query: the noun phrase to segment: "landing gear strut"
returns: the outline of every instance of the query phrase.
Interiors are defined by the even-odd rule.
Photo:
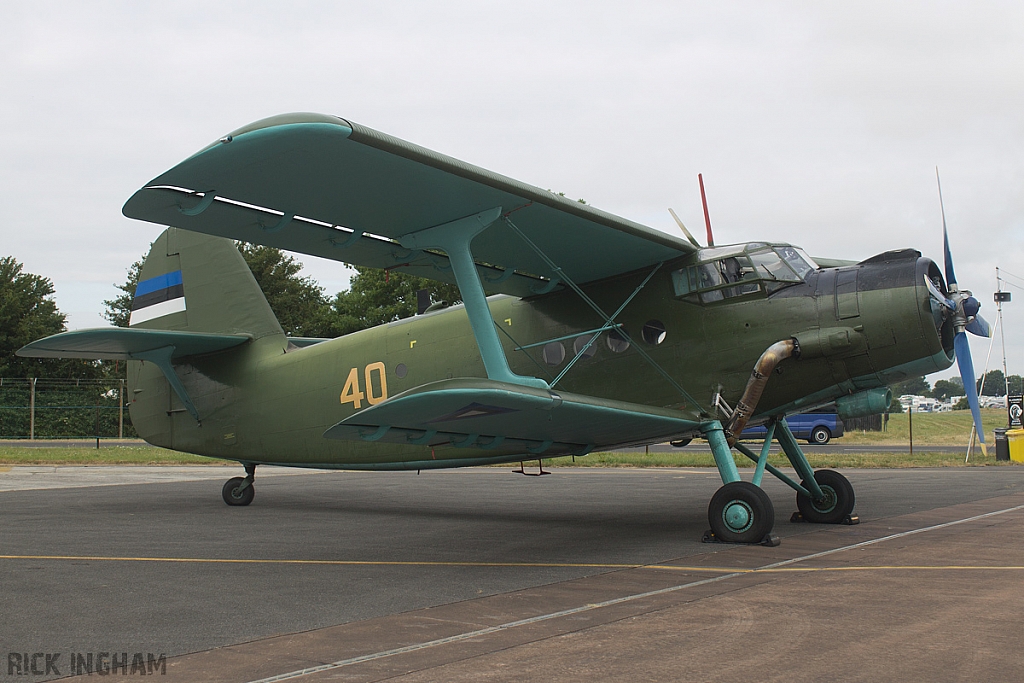
[[[797,491],[797,504],[799,511],[790,520],[829,524],[856,524],[859,520],[852,513],[855,503],[854,488],[842,474],[831,470],[813,471],[784,419],[768,421],[766,438],[759,455],[737,441],[733,447],[757,464],[750,483],[741,480],[728,442],[718,421],[711,421],[702,425],[702,430],[710,445],[724,485],[713,495],[708,512],[711,530],[704,535],[704,542],[757,543],[771,546],[778,545],[778,539],[771,534],[774,523],[774,509],[769,498],[759,486],[766,471]],[[801,480],[799,484],[767,462],[772,438],[776,438]]]
[[[251,463],[246,463],[244,466],[247,477],[237,477],[230,479],[226,482],[222,490],[222,495],[224,502],[230,506],[245,506],[250,504],[254,497],[254,487],[253,485],[256,465]]]
[[[715,542],[778,545],[780,541],[770,533],[774,526],[774,508],[769,496],[759,487],[761,470],[756,473],[754,483],[741,480],[721,425],[717,420],[704,425],[703,432],[709,443],[724,485],[714,494],[709,505],[708,517],[711,528],[704,536],[704,542]]]

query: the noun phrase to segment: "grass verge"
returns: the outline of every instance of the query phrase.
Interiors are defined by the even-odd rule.
[[[992,451],[986,459],[978,452],[972,456],[969,463],[965,463],[964,453],[938,453],[915,450],[915,454],[885,452],[882,448],[878,453],[825,454],[805,453],[812,468],[890,468],[979,466],[1016,464],[1011,462],[997,461]],[[582,457],[565,457],[545,461],[545,467],[573,466],[578,467],[716,467],[711,452],[697,452],[685,451],[677,453],[595,453]],[[788,459],[782,454],[769,456],[768,463],[780,468],[791,468]],[[733,455],[738,468],[753,468],[756,463],[743,456]]]
[[[183,453],[150,446],[117,446],[105,445],[99,449],[92,447],[36,447],[0,446],[0,464],[9,466],[20,465],[234,465],[234,462]]]
[[[912,421],[915,449],[921,444],[936,445],[964,445],[965,450],[971,434],[973,423],[970,411],[964,410],[942,413],[913,413]],[[888,424],[885,432],[864,432],[856,430],[847,431],[836,443],[855,445],[894,444],[907,445],[910,439],[911,417],[908,413],[890,415]],[[983,409],[981,413],[983,426],[985,431],[986,444],[990,445],[994,443],[993,428],[1005,427],[1007,423],[1007,412],[1001,409]]]

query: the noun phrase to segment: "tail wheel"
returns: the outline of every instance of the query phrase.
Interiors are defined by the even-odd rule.
[[[797,506],[805,521],[814,523],[837,524],[841,522],[852,513],[855,503],[855,495],[853,487],[847,479],[841,474],[832,470],[823,469],[814,472],[814,478],[824,494],[822,500],[814,501],[809,497],[802,494],[797,494]]]
[[[774,507],[768,495],[759,487],[749,482],[739,481],[729,483],[723,486],[714,494],[709,505],[708,516],[711,529],[717,539],[727,542],[740,543],[760,543],[774,528]]]
[[[248,486],[244,486],[246,479],[241,477],[235,477],[227,481],[222,490],[222,495],[224,502],[230,506],[245,506],[251,503],[254,497],[254,487],[252,483],[248,481]]]

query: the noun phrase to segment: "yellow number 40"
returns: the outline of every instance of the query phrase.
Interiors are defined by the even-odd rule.
[[[383,362],[375,362],[364,367],[364,382],[366,393],[360,390],[358,369],[354,367],[350,370],[340,396],[340,404],[352,403],[355,410],[360,409],[364,399],[372,406],[386,400],[388,396],[386,380],[386,370]],[[373,373],[377,373],[377,381],[380,391],[375,394],[374,390]]]

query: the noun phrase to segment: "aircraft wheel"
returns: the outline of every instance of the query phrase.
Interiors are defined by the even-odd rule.
[[[245,506],[250,504],[254,497],[254,485],[251,484],[243,489],[241,487],[246,478],[238,477],[227,480],[222,490],[223,501],[230,506]]]
[[[825,427],[818,426],[814,429],[811,434],[808,442],[812,444],[823,445],[829,443],[831,436],[831,432]]]
[[[821,501],[814,501],[809,497],[802,494],[797,494],[797,507],[806,522],[829,524],[837,524],[841,522],[852,513],[855,503],[855,495],[853,487],[843,475],[832,470],[822,469],[814,472],[814,478],[825,495]]]
[[[759,487],[745,480],[726,484],[716,491],[709,504],[708,517],[712,532],[721,541],[737,543],[759,543],[772,531],[774,524],[774,507],[768,495]]]

